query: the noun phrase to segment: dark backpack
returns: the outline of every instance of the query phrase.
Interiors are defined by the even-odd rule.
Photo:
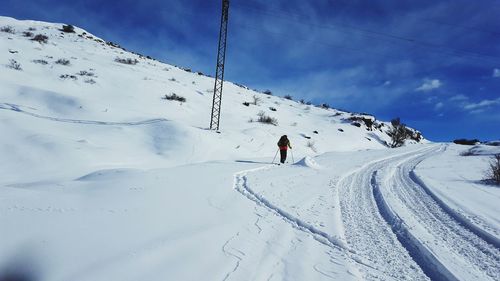
[[[278,142],[277,145],[280,147],[287,146],[288,144],[288,139],[286,137],[282,136]]]

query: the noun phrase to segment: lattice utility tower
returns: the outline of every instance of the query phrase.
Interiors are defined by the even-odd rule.
[[[229,0],[222,0],[222,9],[221,24],[220,28],[218,50],[216,71],[215,80],[213,102],[211,116],[210,129],[219,130],[219,125],[221,109],[222,90],[223,88],[224,71],[225,57],[227,37],[228,13],[229,7]]]

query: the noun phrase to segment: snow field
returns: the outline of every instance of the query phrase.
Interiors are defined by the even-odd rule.
[[[109,45],[78,28],[76,34],[63,34],[58,30],[62,25],[0,17],[0,26],[10,25],[16,30],[15,34],[0,32],[0,258],[0,280],[11,273],[24,276],[29,280],[71,281],[86,280],[466,280],[498,280],[500,258],[497,241],[500,231],[498,216],[499,189],[481,184],[482,171],[487,164],[487,155],[497,152],[497,148],[480,146],[472,149],[473,156],[460,156],[463,146],[423,144],[388,150],[383,142],[389,141],[385,129],[371,131],[353,126],[346,119],[353,114],[333,109],[326,110],[263,94],[226,81],[220,134],[207,130],[212,99],[213,79],[137,55]],[[291,139],[295,165],[270,165],[278,138],[284,133]],[[21,34],[30,27],[49,37],[47,45],[33,42]],[[255,122],[259,111],[278,119],[278,127]],[[186,103],[162,100],[163,95],[173,93],[185,97]],[[116,57],[137,59],[137,65],[126,65],[115,61]],[[14,70],[7,65],[12,58],[21,64],[22,70]],[[260,102],[246,106],[242,102],[251,102],[256,96]],[[60,59],[70,60],[68,66],[56,63]]]

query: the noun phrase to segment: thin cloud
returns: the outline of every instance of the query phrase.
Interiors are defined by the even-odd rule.
[[[436,111],[444,107],[444,103],[442,102],[438,102],[434,107],[434,108]]]
[[[493,71],[493,75],[492,76],[496,78],[500,77],[500,69],[495,68]]]
[[[475,112],[479,112],[488,107],[496,105],[500,105],[500,98],[496,98],[498,99],[490,100],[486,99],[476,103],[469,103],[465,104],[463,108],[468,111]]]
[[[427,79],[425,79],[423,84],[414,90],[417,91],[428,92],[439,88],[442,86],[442,82],[440,80],[436,79],[431,79],[433,80]]]
[[[450,98],[449,97],[449,101],[456,102],[462,102],[469,99],[468,97],[462,94],[458,94],[460,95],[456,95]]]

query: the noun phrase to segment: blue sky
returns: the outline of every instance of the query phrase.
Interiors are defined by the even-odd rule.
[[[371,113],[383,121],[399,116],[403,122],[422,131],[427,138],[437,141],[445,141],[459,138],[500,139],[500,0],[411,1],[387,0],[321,0],[309,1],[287,0],[231,0],[225,79],[261,90],[269,89],[276,95],[288,95],[318,104],[327,103],[333,107],[351,111]],[[193,0],[179,1],[169,0],[123,1],[79,0],[66,1],[44,0],[2,0],[0,14],[17,18],[73,24],[109,41],[117,42],[127,49],[151,56],[163,61],[214,75],[221,5],[221,0]]]

